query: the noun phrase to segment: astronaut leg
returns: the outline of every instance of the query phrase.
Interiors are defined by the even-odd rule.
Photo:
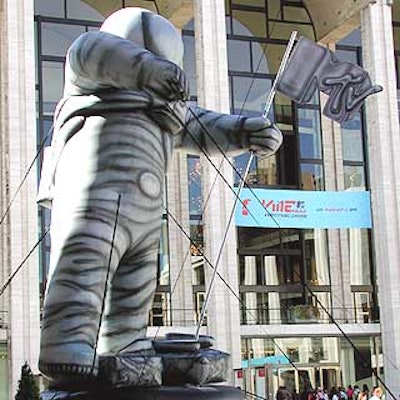
[[[152,348],[152,341],[146,338],[146,334],[150,309],[153,299],[156,286],[157,268],[158,240],[152,245],[143,247],[134,255],[123,257],[111,283],[110,289],[107,298],[107,305],[101,328],[98,349],[100,354],[99,371],[99,378],[113,387],[152,387],[162,385],[162,362],[161,357],[156,355]]]
[[[116,354],[127,352],[145,352],[152,349],[151,341],[146,339],[146,334],[150,309],[152,305],[156,286],[157,273],[158,240],[160,235],[156,235],[157,239],[150,245],[133,256],[126,255],[121,261],[110,285],[107,300],[107,304],[102,323],[98,348],[99,354],[106,353]]]
[[[86,206],[77,207],[73,213],[68,212],[63,215],[53,211],[56,223],[52,233],[52,245],[51,276],[45,299],[41,333],[41,347],[39,363],[40,370],[52,380],[59,381],[66,377],[76,376],[83,378],[97,375],[98,365],[96,354],[96,343],[98,335],[107,274],[111,277],[119,262],[120,255],[124,252],[123,239],[114,240],[117,247],[113,249],[110,263],[111,244],[116,217],[114,201],[109,201],[106,207],[96,207],[90,203]],[[68,224],[71,228],[63,232],[63,227]]]

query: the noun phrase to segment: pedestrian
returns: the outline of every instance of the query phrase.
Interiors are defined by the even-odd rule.
[[[337,387],[333,387],[331,390],[330,395],[330,399],[333,400],[339,400],[338,394],[336,388]]]
[[[354,390],[352,386],[353,385],[348,385],[346,392],[348,399],[351,400],[353,397]]]
[[[293,397],[291,392],[284,386],[280,386],[277,391],[276,396],[276,400],[293,400]]]
[[[358,398],[359,392],[360,394],[360,389],[358,385],[354,385],[353,396],[352,395],[353,400],[357,400]]]
[[[378,386],[379,387],[375,387],[372,392],[372,397],[371,395],[370,400],[380,400],[383,394],[383,393],[382,389]]]

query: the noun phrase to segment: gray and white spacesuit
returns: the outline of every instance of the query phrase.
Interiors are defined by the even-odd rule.
[[[69,49],[66,62],[64,96],[56,110],[53,140],[43,168],[38,201],[52,207],[50,271],[43,315],[39,369],[51,379],[68,376],[92,377],[98,373],[97,355],[124,352],[144,351],[151,348],[151,342],[145,339],[148,317],[156,286],[157,261],[163,202],[164,177],[174,147],[199,152],[198,143],[209,154],[219,153],[221,148],[231,155],[250,149],[264,155],[274,153],[281,145],[281,133],[265,119],[226,115],[197,108],[189,112],[185,103],[187,90],[185,76],[182,70],[183,47],[180,35],[169,21],[146,10],[135,8],[125,8],[111,15],[105,22],[99,32],[88,32],[79,37]],[[105,306],[102,314],[104,291],[106,290]],[[201,125],[206,126],[208,133],[202,130]]]

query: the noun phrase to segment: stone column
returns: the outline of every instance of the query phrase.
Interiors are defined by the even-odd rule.
[[[187,154],[176,151],[167,180],[168,186],[167,192],[168,210],[171,214],[168,227],[170,248],[170,276],[171,294],[172,322],[173,326],[187,326],[194,325],[194,312],[192,282],[192,269],[190,249],[190,241],[181,230],[182,227],[186,234],[190,235],[189,210],[189,201],[187,181]],[[173,218],[180,224],[181,228],[177,224]],[[179,328],[175,330],[179,333]]]
[[[388,1],[377,0],[361,12],[361,20],[364,66],[370,73],[372,82],[383,86],[384,91],[369,98],[366,103],[367,111],[367,123],[373,221],[373,233],[379,294],[380,316],[383,347],[385,380],[386,384],[397,398],[400,391],[400,377],[397,366],[400,365],[400,342],[398,338],[400,331],[400,292],[398,286],[400,279],[400,173],[400,135],[397,104],[396,81],[391,9]]]
[[[229,91],[227,61],[225,18],[224,0],[195,0],[195,17],[196,57],[198,100],[200,106],[217,111],[229,113]],[[204,231],[206,255],[211,262],[215,265],[234,202],[234,198],[227,184],[222,181],[209,161],[203,159],[203,175],[204,179],[203,194],[204,199],[210,196],[204,215],[205,227]],[[232,368],[240,368],[240,336],[239,303],[221,279],[217,276],[208,309],[208,333],[214,335],[217,339],[218,347],[229,352],[232,357]],[[226,281],[234,293],[238,294],[236,243],[234,220],[232,221],[218,266],[218,271]],[[221,157],[213,157],[212,162],[232,187],[233,184],[233,170],[226,160]],[[212,270],[206,263],[205,267],[206,277],[206,287],[208,287]]]
[[[327,229],[327,238],[329,246],[329,263],[331,283],[331,302],[332,306],[331,315],[341,323],[350,317],[345,310],[352,310],[351,297],[349,280],[346,273],[348,270],[348,262],[346,267],[346,261],[348,258],[347,231],[344,229]],[[324,159],[325,187],[326,191],[340,191],[344,190],[344,181],[341,130],[339,124],[321,114],[321,122]],[[323,109],[327,100],[327,96],[321,93],[321,109]],[[333,43],[326,46],[332,51],[336,51]]]
[[[33,248],[38,239],[38,209],[35,201],[37,182],[36,167],[33,167],[20,189],[19,187],[36,154],[35,87],[35,77],[33,0],[5,0],[0,10],[1,32],[0,56],[1,70],[1,117],[0,132],[2,145],[1,152],[2,170],[1,191],[1,215],[8,213],[2,225],[2,240],[0,250],[2,262],[3,276],[10,276]],[[8,313],[8,339],[10,363],[10,399],[14,397],[22,366],[25,361],[29,363],[34,373],[38,372],[37,365],[39,346],[39,281],[38,254],[34,251],[13,279],[5,295],[9,298]],[[8,212],[7,207],[12,202]]]

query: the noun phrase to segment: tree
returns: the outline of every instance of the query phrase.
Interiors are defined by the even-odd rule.
[[[25,362],[26,363],[22,366],[21,373],[21,377],[19,381],[17,393],[14,400],[39,400],[40,398],[39,393],[39,389],[29,365]]]

